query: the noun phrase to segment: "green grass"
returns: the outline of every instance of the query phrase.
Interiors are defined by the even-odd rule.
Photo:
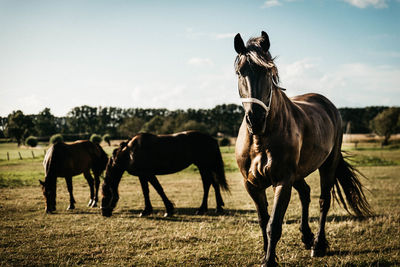
[[[89,197],[89,188],[82,176],[77,176],[73,180],[75,198],[77,202],[75,211],[66,211],[69,198],[64,180],[59,178],[57,192],[57,214],[49,215],[44,214],[44,202],[37,179],[43,179],[42,158],[5,161],[0,162],[0,265],[82,265],[89,266],[98,265],[113,266],[117,265],[152,266],[253,266],[259,264],[262,253],[262,240],[254,205],[243,186],[243,179],[237,170],[234,155],[234,147],[221,148],[227,172],[227,178],[231,188],[231,194],[223,193],[226,213],[220,216],[214,214],[215,203],[214,192],[210,192],[209,202],[210,212],[204,216],[195,215],[195,210],[201,205],[202,187],[200,176],[192,166],[181,173],[158,177],[168,197],[175,203],[177,214],[171,218],[163,218],[164,207],[160,198],[151,187],[150,196],[156,213],[148,218],[138,217],[143,205],[143,198],[138,179],[125,174],[120,185],[120,200],[112,218],[101,217],[99,209],[86,208]],[[377,150],[362,149],[351,151],[360,159],[367,157],[383,158],[358,163],[359,168],[369,179],[361,179],[367,189],[366,194],[376,215],[364,220],[357,220],[351,217],[337,203],[331,208],[326,227],[327,237],[330,244],[329,255],[321,258],[310,258],[310,251],[303,249],[299,227],[300,205],[298,196],[294,189],[284,222],[282,237],[277,246],[278,262],[284,266],[377,266],[400,265],[400,215],[399,150]],[[319,179],[316,171],[306,179],[311,188],[310,225],[314,233],[318,230],[319,203]],[[273,202],[273,193],[271,187],[267,191],[270,207]],[[104,147],[109,154],[113,147]],[[5,150],[0,143],[0,153]],[[386,162],[395,162],[386,167]]]

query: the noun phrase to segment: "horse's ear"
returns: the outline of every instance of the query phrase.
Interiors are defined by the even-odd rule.
[[[43,182],[43,181],[39,179],[39,182],[41,186],[45,186],[45,182]]]
[[[268,34],[266,32],[262,31],[261,33],[261,37],[264,39],[260,42],[261,49],[262,48],[265,52],[269,50],[270,46],[270,43]]]
[[[234,41],[234,45],[235,51],[239,54],[244,54],[248,51],[247,50],[244,44],[243,40],[240,35],[239,33],[235,36]]]

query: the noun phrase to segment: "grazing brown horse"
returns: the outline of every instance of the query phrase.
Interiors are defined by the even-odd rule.
[[[127,142],[122,142],[119,148],[115,149],[107,165],[105,178],[102,188],[103,196],[101,208],[103,216],[111,216],[119,198],[118,188],[122,175],[125,170],[130,174],[139,177],[145,201],[145,207],[140,216],[150,215],[153,211],[149,196],[148,181],[153,186],[161,197],[165,205],[167,211],[165,216],[172,216],[174,207],[165,194],[155,175],[171,174],[182,170],[191,164],[195,164],[199,169],[202,179],[204,192],[202,204],[198,210],[199,215],[206,212],[208,208],[207,204],[209,189],[211,185],[214,187],[217,206],[217,212],[222,212],[224,204],[220,191],[220,187],[225,190],[229,190],[225,176],[223,162],[217,141],[210,136],[196,131],[189,131],[168,135],[155,135],[147,133],[140,133]]]
[[[83,173],[90,187],[90,200],[88,206],[93,207],[97,207],[98,197],[98,190],[100,182],[99,177],[106,167],[108,157],[100,145],[87,141],[77,141],[71,144],[67,144],[62,142],[57,143],[50,147],[50,148],[46,154],[43,163],[45,171],[45,181],[40,181],[46,202],[46,212],[50,213],[56,210],[56,185],[57,177],[63,177],[65,178],[70,197],[70,204],[68,209],[75,209],[75,201],[73,196],[72,177],[79,174]],[[94,181],[89,171],[92,170],[95,178]]]
[[[246,47],[239,33],[235,37],[234,46],[238,55],[235,62],[235,67],[238,77],[238,90],[246,113],[239,131],[236,146],[236,157],[239,168],[244,178],[246,189],[255,203],[263,236],[265,257],[263,259],[263,265],[272,266],[276,265],[276,245],[281,236],[283,219],[291,196],[292,186],[298,191],[302,206],[302,215],[300,229],[305,247],[312,250],[311,256],[325,256],[328,245],[325,235],[325,223],[331,200],[331,195],[340,202],[349,213],[348,206],[357,217],[372,214],[363,192],[361,184],[354,169],[344,160],[341,152],[342,136],[342,124],[340,114],[334,105],[324,96],[317,94],[307,94],[289,98],[277,84],[279,80],[277,69],[269,52],[270,42],[267,34],[263,31],[261,37],[249,39]],[[304,178],[318,168],[320,175],[320,227],[315,239],[308,223],[308,213],[310,198],[310,189]],[[265,189],[272,185],[274,189],[274,202],[270,218],[268,213]],[[342,195],[343,190],[346,200]]]

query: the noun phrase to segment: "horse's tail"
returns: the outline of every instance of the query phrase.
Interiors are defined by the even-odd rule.
[[[361,217],[372,215],[372,211],[370,206],[365,197],[362,187],[363,187],[358,177],[360,175],[362,175],[358,170],[345,161],[342,154],[340,154],[339,164],[338,165],[335,174],[336,180],[335,184],[336,190],[336,195],[334,189],[333,192],[334,198],[343,205],[344,209],[351,214],[353,212],[356,216]],[[341,189],[343,190],[346,200],[344,200]],[[352,211],[350,212],[348,206],[349,206]]]
[[[96,148],[98,152],[97,154],[96,152],[96,158],[97,158],[94,164],[94,168],[99,176],[106,168],[106,167],[108,160],[108,156],[101,146],[97,143],[95,143]]]
[[[218,184],[219,184],[222,189],[229,192],[229,186],[226,179],[224,168],[224,164],[220,150],[217,141],[216,144],[216,158],[215,171],[214,169],[215,175],[215,179],[217,183]]]

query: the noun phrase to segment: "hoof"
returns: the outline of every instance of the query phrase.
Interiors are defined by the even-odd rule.
[[[322,257],[326,255],[326,249],[312,249],[311,252],[311,257]]]
[[[91,206],[89,206],[93,208],[97,207],[97,201],[93,201]]]
[[[91,201],[89,201],[87,206],[90,207],[92,207],[94,201],[91,199],[89,200]]]
[[[216,214],[224,214],[224,209],[221,207],[217,207],[216,212]]]
[[[111,217],[112,215],[112,210],[110,209],[102,209],[102,215],[105,217]]]
[[[152,215],[153,210],[151,209],[147,209],[143,210],[140,214],[139,217],[145,217],[150,215],[151,213]]]
[[[277,263],[274,259],[274,261],[264,262],[261,264],[261,267],[274,267],[279,265]]]
[[[173,210],[169,210],[171,211],[167,211],[166,214],[165,212],[163,216],[166,217],[172,217],[174,213]]]
[[[76,207],[72,204],[73,205],[70,204],[67,209],[68,210],[74,210],[75,208]]]
[[[312,248],[313,244],[314,237],[311,233],[311,235],[308,235],[307,237],[303,235],[302,240],[303,243],[306,250],[310,250]]]

